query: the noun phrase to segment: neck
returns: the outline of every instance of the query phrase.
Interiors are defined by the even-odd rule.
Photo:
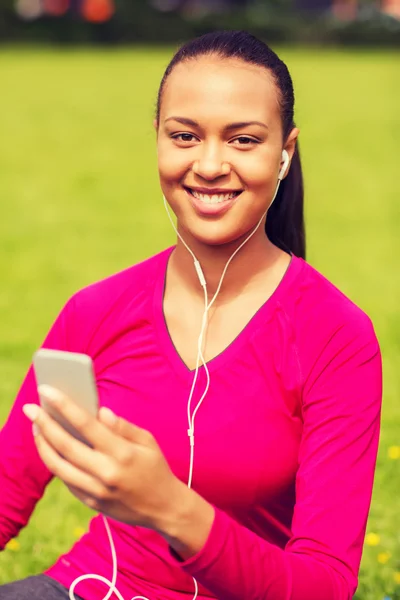
[[[274,264],[284,253],[269,241],[265,233],[263,222],[259,228],[237,253],[230,263],[224,278],[219,298],[227,299],[236,296],[253,282],[259,274],[263,273]],[[184,231],[178,231],[199,261],[206,280],[209,300],[213,297],[218,287],[224,269],[231,256],[252,232],[247,232],[244,236],[230,243],[216,246],[212,246],[201,242]],[[194,267],[193,258],[179,238],[177,245],[171,257],[171,267],[184,285],[194,294],[202,296],[203,292]]]

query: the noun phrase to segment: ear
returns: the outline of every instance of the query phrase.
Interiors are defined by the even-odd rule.
[[[300,131],[297,127],[294,127],[290,133],[285,144],[284,149],[288,152],[290,160],[289,166],[285,173],[284,177],[285,179],[289,171],[290,164],[292,160],[294,152],[295,152],[296,144]],[[282,161],[281,166],[284,165]]]

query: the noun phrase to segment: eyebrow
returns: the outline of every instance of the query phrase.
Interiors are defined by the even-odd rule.
[[[257,125],[262,127],[268,130],[268,126],[266,124],[259,121],[244,121],[240,122],[235,122],[230,124],[225,127],[225,130],[232,130],[241,128],[252,125]],[[165,123],[171,120],[174,120],[180,123],[191,127],[195,127],[200,128],[199,123],[194,120],[187,118],[183,117],[171,116],[165,120]]]

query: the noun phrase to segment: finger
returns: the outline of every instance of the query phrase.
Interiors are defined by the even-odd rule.
[[[94,496],[89,496],[81,490],[70,485],[65,484],[67,488],[72,494],[74,496],[80,501],[87,506],[93,510],[97,512],[101,512],[103,506],[107,506],[110,504],[114,504],[114,500],[102,500],[98,498],[92,497]]]
[[[86,503],[85,496],[92,497],[105,500],[111,497],[110,490],[94,477],[76,467],[63,458],[57,453],[39,432],[35,437],[35,441],[38,452],[42,460],[47,467],[54,475],[62,480],[66,485],[79,490],[81,499]]]
[[[69,491],[79,500],[83,502],[85,502],[87,495],[84,491],[72,485],[67,484],[64,482]]]
[[[85,439],[91,443],[91,449],[74,438],[67,432],[44,411],[39,409],[40,413],[35,422],[39,425],[48,442],[63,456],[78,467],[100,480],[103,484],[112,489],[120,485],[122,473],[119,465],[132,465],[136,458],[135,448],[117,432],[113,432],[98,420],[82,409],[67,397],[47,386],[41,386],[40,393],[48,399],[52,407],[82,435]]]
[[[102,407],[99,412],[98,417],[101,423],[103,423],[119,436],[131,442],[141,445],[150,445],[153,439],[152,434],[148,431],[133,424],[118,416],[108,408]]]
[[[106,455],[94,449],[90,448],[85,444],[75,438],[41,408],[36,405],[25,405],[23,408],[24,412],[33,422],[39,433],[41,438],[66,461],[70,463],[74,466],[96,478],[104,483],[104,475],[111,472],[114,466],[114,460]]]
[[[42,385],[38,389],[40,395],[45,397],[47,402],[51,405],[52,409],[54,409],[79,432],[81,436],[89,442],[93,448],[109,456],[114,456],[114,451],[117,446],[118,436],[102,423],[98,419],[82,408],[72,400],[54,388]]]

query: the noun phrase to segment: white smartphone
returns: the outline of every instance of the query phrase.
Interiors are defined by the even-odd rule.
[[[99,407],[98,395],[92,359],[88,355],[63,351],[47,349],[40,349],[33,354],[34,370],[38,386],[44,384],[54,387],[92,415],[96,417]],[[40,397],[41,406],[67,431],[76,438],[83,442],[88,443],[71,424],[62,418],[57,411],[53,409],[44,397]]]

